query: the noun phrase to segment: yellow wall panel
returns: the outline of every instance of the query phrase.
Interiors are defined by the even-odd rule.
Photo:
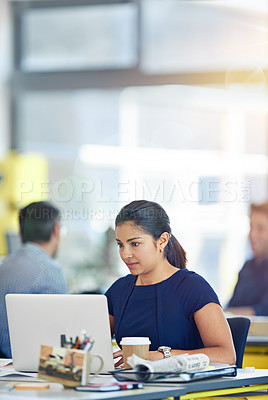
[[[5,159],[0,162],[0,174],[1,178],[0,183],[0,201],[7,201],[12,206],[19,209],[34,201],[46,200],[47,196],[46,188],[48,183],[48,165],[46,159],[38,155],[32,155],[18,154],[15,152],[11,152]]]
[[[19,154],[12,150],[4,159],[0,161],[0,256],[6,255],[7,251],[6,236],[6,232],[18,232],[18,210],[24,207],[28,204],[34,201],[41,201],[47,199],[48,178],[48,165],[45,158],[38,155]]]

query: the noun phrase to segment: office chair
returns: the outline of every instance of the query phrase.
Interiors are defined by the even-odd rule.
[[[236,364],[238,368],[242,368],[242,365],[244,353],[246,342],[248,332],[250,324],[250,320],[248,318],[244,317],[233,317],[231,318],[227,318],[231,331],[233,339],[235,349],[236,353]]]
[[[236,364],[238,368],[242,368],[242,365],[247,336],[250,324],[250,320],[248,318],[244,317],[230,317],[232,318],[227,318],[231,331],[233,339],[236,355]],[[223,397],[215,396],[217,397],[212,397],[211,400],[219,400]],[[197,398],[194,400],[204,400],[201,398]],[[178,400],[179,398],[174,397],[173,400]],[[168,400],[172,399],[173,398],[168,398]],[[230,399],[230,397],[227,398]],[[241,399],[241,397],[238,398]],[[234,399],[236,398],[235,396]]]

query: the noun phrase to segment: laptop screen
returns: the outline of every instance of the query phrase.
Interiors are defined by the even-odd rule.
[[[60,338],[61,334],[65,334],[67,338],[79,336],[82,330],[86,331],[95,342],[91,353],[99,354],[103,359],[104,365],[102,372],[106,372],[115,368],[112,353],[112,345],[108,313],[107,300],[105,296],[96,294],[89,295],[55,294],[6,294],[6,300],[8,321],[12,355],[14,368],[19,371],[38,371],[41,344],[51,346],[60,346]],[[96,371],[98,367],[98,363],[96,359],[96,363],[92,365],[92,372]]]

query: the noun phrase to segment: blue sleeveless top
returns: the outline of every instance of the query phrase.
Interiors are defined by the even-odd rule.
[[[193,317],[193,314],[204,306],[209,303],[215,303],[220,304],[217,295],[207,281],[197,274],[186,269],[182,269],[174,273],[171,277],[157,284],[140,286],[135,286],[137,276],[129,275],[118,279],[108,290],[105,294],[108,301],[109,314],[114,317],[116,342],[120,345],[121,337],[134,336],[144,336],[149,337],[151,341],[150,350],[157,350],[158,346],[165,345],[175,349],[189,350],[204,347]]]

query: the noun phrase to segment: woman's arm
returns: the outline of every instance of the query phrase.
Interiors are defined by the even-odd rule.
[[[111,336],[115,335],[114,334],[114,316],[110,314],[109,315],[109,320],[110,324]]]
[[[236,356],[231,333],[228,323],[224,316],[222,309],[217,303],[209,303],[199,310],[194,315],[194,319],[204,345],[204,348],[192,350],[185,350],[171,349],[171,356],[174,356],[186,353],[191,354],[203,353],[207,355],[211,362],[217,362],[231,364],[235,364],[236,360]],[[151,351],[149,354],[149,359],[152,360],[163,359],[163,355],[158,351]]]
[[[117,367],[123,364],[123,355],[122,350],[119,350],[113,353],[113,355],[114,360],[117,359],[118,359],[115,364],[114,366]],[[111,336],[113,336],[114,332],[114,318],[113,316],[109,314],[110,327],[111,331]]]

